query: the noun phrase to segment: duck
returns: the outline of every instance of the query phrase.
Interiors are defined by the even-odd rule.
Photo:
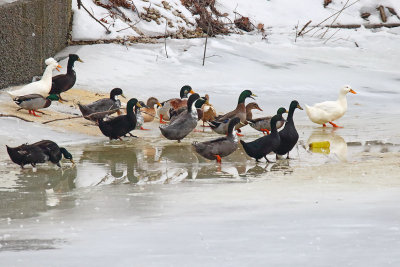
[[[237,136],[233,134],[233,129],[241,120],[237,117],[234,118],[229,121],[228,132],[227,136],[203,142],[193,142],[192,145],[195,149],[195,151],[206,159],[215,160],[219,163],[221,163],[221,158],[229,155],[236,151],[238,147],[238,140]]]
[[[201,97],[196,100],[194,105],[197,111],[198,116],[198,120],[200,120],[201,119],[203,115],[202,106],[207,103],[207,99],[205,97]],[[179,114],[187,110],[187,106],[183,107],[181,107],[177,109],[173,109],[171,108],[169,112],[170,122],[170,123],[177,118]]]
[[[284,120],[281,114],[276,114],[271,119],[271,134],[269,135],[263,136],[251,142],[246,143],[245,141],[241,140],[240,141],[247,155],[256,159],[257,163],[263,156],[267,162],[270,162],[266,156],[271,152],[272,152],[278,148],[280,143],[280,137],[276,127],[276,123],[280,120]]]
[[[235,128],[238,132],[241,132],[240,128],[241,128],[246,125],[247,125],[249,120],[252,120],[253,117],[252,110],[258,109],[257,110],[263,111],[256,102],[251,102],[246,105],[246,122],[244,123],[237,124]]]
[[[142,107],[136,98],[133,98],[128,101],[127,106],[127,114],[118,116],[119,117],[112,118],[106,121],[101,118],[98,121],[98,125],[101,132],[111,140],[114,139],[118,139],[122,141],[122,137],[130,132],[135,129],[137,121],[136,116],[133,110],[135,106]]]
[[[121,114],[120,110],[121,106],[121,103],[118,97],[120,95],[125,98],[125,97],[121,88],[115,88],[111,90],[109,98],[104,98],[96,101],[87,105],[83,105],[79,103],[77,104],[81,112],[85,119],[93,121],[96,121],[103,118],[107,115],[110,115],[116,112],[120,115]]]
[[[37,110],[41,109],[46,108],[50,106],[52,101],[56,101],[59,100],[58,96],[54,94],[52,94],[46,97],[46,98],[39,94],[29,94],[31,95],[19,96],[15,98],[14,97],[14,102],[23,109],[29,110],[29,114],[34,115],[32,116],[41,117],[34,112],[41,112]]]
[[[46,97],[48,96],[51,89],[52,83],[52,71],[55,69],[59,71],[60,66],[56,60],[52,58],[49,58],[44,61],[47,66],[40,80],[33,82],[30,83],[17,90],[7,92],[11,97],[13,99],[20,96],[24,96],[34,94],[38,94],[44,96],[42,97]]]
[[[152,122],[156,116],[156,111],[155,106],[161,107],[161,105],[158,99],[154,97],[151,97],[147,100],[146,105],[148,107],[144,107],[141,109],[145,124],[147,122]]]
[[[65,92],[72,88],[74,85],[76,81],[76,73],[74,70],[74,63],[77,61],[83,63],[84,63],[84,61],[80,59],[78,55],[74,54],[69,54],[69,56],[67,68],[67,72],[66,74],[62,74],[52,77],[52,86],[50,92],[50,94],[57,94],[62,101],[67,101],[61,98],[61,93]]]
[[[249,123],[250,126],[255,129],[262,132],[265,136],[265,133],[269,134],[271,130],[270,124],[271,126],[271,120],[272,116],[266,116],[268,117],[264,117],[253,119],[248,119]],[[277,112],[277,114],[279,114],[288,113],[288,112],[285,107],[280,107]],[[284,125],[284,122],[282,121],[278,121],[276,126],[278,130],[279,129]]]
[[[169,111],[171,108],[174,109],[178,109],[178,108],[186,106],[188,100],[185,98],[188,98],[188,94],[193,94],[195,93],[191,87],[192,86],[186,85],[181,88],[180,93],[180,98],[175,98],[167,100],[161,103],[161,107],[158,110],[161,125],[162,124],[166,124],[165,120],[169,120]]]
[[[63,155],[65,159],[69,159],[74,165],[73,156],[63,147],[59,147],[56,143],[50,140],[43,140],[30,145],[28,144],[23,144],[17,147],[10,147],[6,145],[7,151],[12,161],[17,164],[24,168],[24,165],[30,164],[35,168],[37,163],[45,163],[47,160],[55,164],[59,167],[61,167],[60,161]]]
[[[349,85],[346,85],[340,89],[339,94],[338,100],[334,101],[327,101],[315,104],[314,106],[305,105],[305,109],[308,116],[311,121],[317,124],[322,124],[325,128],[327,123],[331,124],[335,128],[343,128],[332,122],[342,117],[346,113],[347,109],[347,101],[346,96],[348,93],[357,94]]]
[[[299,135],[296,129],[293,118],[293,115],[296,108],[303,110],[303,109],[299,104],[297,100],[293,100],[290,104],[289,109],[289,111],[284,128],[279,132],[280,139],[280,143],[279,147],[275,150],[274,151],[276,154],[277,159],[279,155],[283,155],[287,154],[287,159],[289,159],[289,152],[293,149],[297,142],[299,138]]]
[[[247,120],[246,119],[246,115],[247,117],[245,102],[246,98],[250,98],[255,99],[253,98],[257,96],[254,94],[249,90],[246,90],[242,91],[238,99],[238,103],[235,109],[235,110],[232,111],[221,116],[216,118],[216,120],[209,122],[208,123],[213,131],[220,134],[226,134],[229,123],[229,120],[235,117],[239,117],[240,118],[240,122],[241,124],[245,124]]]
[[[207,101],[206,102],[202,107],[202,114],[203,114],[201,119],[203,122],[203,127],[208,127],[204,124],[211,121],[212,121],[216,119],[217,115],[216,109],[209,103],[209,95],[207,94],[206,93],[205,97]]]
[[[142,114],[141,109],[139,106],[135,106],[136,124],[135,130],[150,130],[148,129],[143,128],[144,120],[144,118]],[[139,101],[140,106],[143,108],[147,108],[147,106],[143,101]]]
[[[198,117],[197,110],[194,106],[195,101],[201,97],[196,93],[190,96],[187,102],[187,109],[178,115],[176,119],[167,125],[160,125],[160,131],[164,137],[170,140],[176,140],[179,142],[195,129],[197,125]]]

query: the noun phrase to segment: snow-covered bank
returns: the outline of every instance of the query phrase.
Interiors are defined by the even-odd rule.
[[[316,25],[331,16],[333,16],[321,25],[339,24],[371,24],[382,23],[377,8],[381,5],[386,8],[387,18],[387,23],[400,23],[400,18],[389,11],[387,7],[391,8],[400,15],[400,2],[393,0],[376,1],[372,0],[355,1],[333,1],[324,9],[323,1],[303,0],[299,4],[291,0],[251,0],[216,0],[215,7],[221,15],[218,19],[229,26],[237,18],[241,16],[249,17],[251,22],[255,25],[262,24],[267,28],[281,29],[287,33],[294,32],[294,28],[298,23],[300,28],[310,20]],[[129,36],[154,36],[165,35],[165,24],[168,23],[167,33],[177,33],[181,28],[194,31],[196,27],[196,20],[200,15],[194,15],[179,1],[146,0],[136,1],[125,1],[134,4],[133,8],[116,7],[109,10],[97,5],[91,0],[82,0],[83,4],[90,10],[95,17],[102,20],[111,33],[107,35],[105,29],[89,16],[87,12],[82,9],[78,9],[76,0],[74,0],[72,6],[74,13],[72,40],[88,40],[122,38]],[[338,17],[332,15],[341,10],[345,3],[349,6]],[[361,18],[361,13],[370,13],[369,17],[365,20]],[[148,8],[156,12],[149,14]],[[109,4],[107,0],[103,0],[102,3]]]

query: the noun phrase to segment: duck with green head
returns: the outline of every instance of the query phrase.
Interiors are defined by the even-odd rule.
[[[235,109],[234,110],[230,112],[225,114],[217,119],[209,123],[210,126],[213,131],[220,134],[227,134],[229,122],[232,118],[237,117],[240,119],[240,124],[246,124],[246,117],[247,115],[246,110],[245,101],[248,97],[253,99],[257,96],[254,94],[249,90],[244,90],[240,95],[238,99],[238,103]]]
[[[41,117],[34,112],[38,112],[43,113],[37,110],[41,109],[46,108],[50,106],[52,101],[58,101],[59,99],[57,95],[53,94],[48,95],[46,98],[39,94],[28,94],[30,95],[19,96],[15,98],[14,97],[14,102],[23,109],[29,110],[29,114],[34,115],[32,116]]]
[[[165,120],[170,120],[169,113],[170,109],[176,110],[187,105],[188,98],[188,94],[193,94],[195,93],[191,87],[192,86],[186,85],[180,89],[180,98],[175,98],[167,100],[161,103],[161,107],[158,109],[158,113],[160,118],[160,123],[165,124]]]
[[[76,73],[74,70],[74,65],[76,61],[83,63],[84,62],[80,59],[78,55],[74,54],[69,54],[69,56],[67,68],[67,72],[66,74],[62,74],[52,77],[52,86],[50,92],[50,94],[56,94],[59,96],[60,100],[65,100],[61,98],[60,94],[67,91],[73,87],[76,81]]]
[[[271,120],[272,116],[266,116],[268,117],[264,117],[253,119],[247,120],[249,121],[249,125],[253,128],[264,133],[265,136],[265,131],[268,135],[270,133],[271,129]],[[277,110],[277,114],[279,114],[288,113],[288,112],[285,108],[281,107]],[[279,129],[284,125],[284,121],[282,120],[281,120],[277,122],[276,127],[278,129]]]
[[[63,147],[59,147],[56,143],[50,140],[44,140],[31,144],[24,144],[20,146],[12,148],[7,146],[7,151],[12,161],[17,164],[24,168],[24,165],[31,164],[34,168],[37,163],[46,163],[44,162],[49,161],[61,167],[60,162],[63,156],[74,164],[73,158],[71,154]]]
[[[141,106],[136,98],[133,98],[128,101],[127,106],[127,114],[116,117],[106,121],[102,119],[98,120],[98,125],[101,131],[105,136],[109,137],[110,140],[115,139],[119,139],[122,141],[122,137],[129,133],[131,131],[135,129],[137,121],[136,116],[134,112],[134,107],[136,106],[140,108]]]

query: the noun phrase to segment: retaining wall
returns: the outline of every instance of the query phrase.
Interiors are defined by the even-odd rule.
[[[67,45],[68,36],[70,32],[71,6],[71,0],[19,0],[14,2],[0,5],[0,88],[30,82],[33,76],[42,75],[45,68],[44,60],[49,57],[53,56]]]

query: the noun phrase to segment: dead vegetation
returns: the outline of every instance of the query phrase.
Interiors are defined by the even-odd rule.
[[[244,31],[249,32],[253,31],[254,29],[254,28],[248,17],[241,17],[233,21],[235,22],[236,27]]]
[[[343,24],[335,23],[338,18],[342,13],[342,12],[355,4],[361,0],[356,0],[351,3],[347,0],[341,9],[315,25],[311,26],[311,20],[304,25],[300,31],[298,31],[298,26],[295,27],[296,31],[296,35],[295,40],[297,40],[297,37],[302,37],[309,33],[313,36],[319,33],[319,35],[317,35],[320,39],[324,39],[328,31],[332,28],[336,28],[337,30],[325,40],[324,44],[331,39],[340,29],[353,29],[357,28],[364,27],[368,29],[374,29],[384,27],[391,28],[396,27],[400,27],[400,23],[387,23],[388,19],[388,16],[396,16],[400,21],[400,18],[397,14],[396,10],[391,7],[385,7],[381,5],[377,7],[375,12],[378,12],[374,15],[378,15],[383,23],[377,23],[373,24],[369,23],[365,24]],[[369,17],[372,15],[369,11],[360,13],[361,18],[368,21]],[[331,1],[324,1],[324,7],[333,2]],[[321,33],[320,31],[325,28],[327,29]],[[332,19],[332,21],[328,25],[327,22]],[[389,11],[390,14],[387,14],[386,10]],[[358,47],[357,43],[354,44]]]
[[[110,10],[111,9],[114,7],[123,7],[128,9],[132,9],[134,12],[136,9],[136,8],[133,2],[134,1],[122,0],[108,0],[108,4],[104,4],[103,2],[99,0],[95,0],[94,3],[97,5]]]
[[[229,14],[221,14],[215,7],[215,0],[181,0],[181,2],[193,15],[197,15],[200,17],[196,19],[197,26],[202,29],[203,32],[211,36],[214,36],[218,34],[226,34],[231,33],[225,23],[220,20],[221,17],[225,17]]]

